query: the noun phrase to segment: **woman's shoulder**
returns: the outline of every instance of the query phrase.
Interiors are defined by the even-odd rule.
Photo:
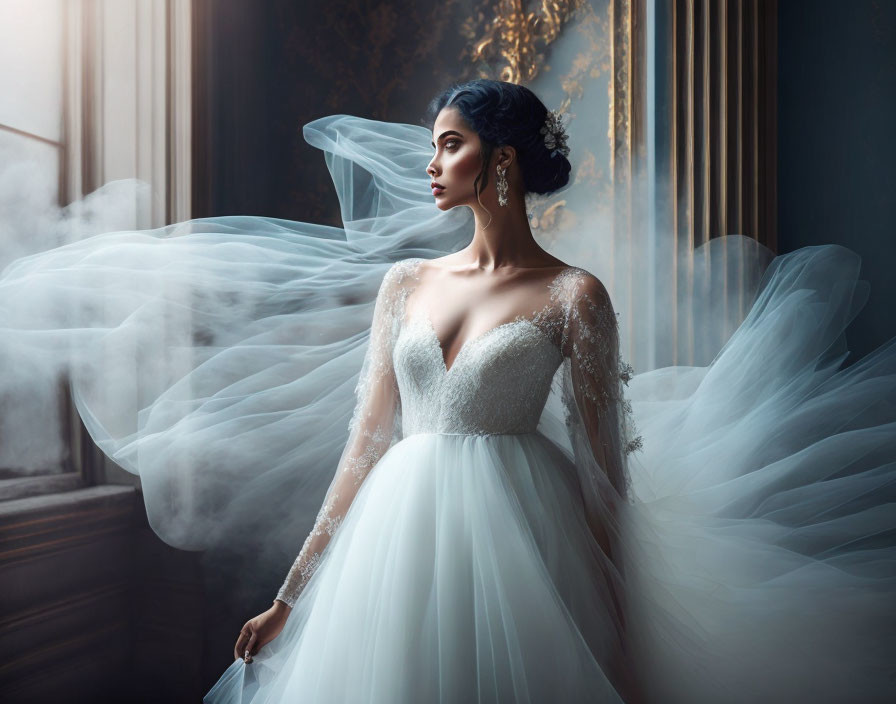
[[[562,298],[566,303],[573,304],[585,298],[589,299],[594,302],[609,302],[609,293],[601,280],[590,271],[582,267],[574,265],[566,265],[555,278],[552,284],[556,295]]]
[[[413,257],[398,260],[392,263],[386,272],[383,281],[384,285],[395,286],[400,286],[407,283],[408,279],[416,279],[421,264],[426,261],[425,258]]]
[[[469,266],[457,260],[457,253],[450,253],[439,257],[427,258],[417,257],[399,260],[394,264],[400,269],[428,270],[445,272],[458,271],[462,268],[466,270]],[[542,265],[524,268],[520,270],[532,273],[540,270],[546,272],[550,276],[566,270],[577,270],[584,273],[589,273],[584,270],[574,266],[550,254]]]
[[[548,265],[538,268],[543,269],[556,298],[560,298],[571,304],[583,296],[595,301],[609,301],[609,295],[602,281],[590,271],[582,267],[568,263],[554,256]],[[389,268],[384,278],[391,286],[403,286],[418,281],[425,271],[445,271],[454,262],[450,254],[443,257],[432,258],[412,257],[396,260]]]

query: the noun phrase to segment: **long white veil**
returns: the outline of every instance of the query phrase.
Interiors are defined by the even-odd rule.
[[[409,256],[436,257],[464,246],[472,233],[472,214],[467,208],[441,212],[433,203],[425,170],[431,155],[427,128],[334,114],[304,125],[305,140],[323,151],[340,201],[343,228],[257,216],[204,217],[151,230],[107,232],[13,261],[0,276],[0,353],[3,357],[2,386],[5,417],[33,410],[16,400],[27,393],[20,380],[66,375],[84,425],[103,452],[128,471],[139,475],[150,525],[164,541],[179,548],[201,550],[224,547],[251,563],[252,583],[259,582],[259,570],[280,576],[312,523],[347,438],[355,387],[365,352],[377,289],[390,263]],[[17,457],[24,467],[31,461],[27,445]]]

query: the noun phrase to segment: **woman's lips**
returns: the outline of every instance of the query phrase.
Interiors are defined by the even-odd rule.
[[[443,187],[433,187],[432,190],[432,194],[433,196],[437,196],[441,194],[446,189]]]

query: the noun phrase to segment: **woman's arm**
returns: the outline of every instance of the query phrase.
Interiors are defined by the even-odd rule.
[[[275,600],[292,607],[307,583],[316,570],[324,550],[342,522],[363,481],[392,443],[400,406],[400,399],[392,361],[392,342],[398,320],[397,313],[402,283],[400,273],[400,261],[388,270],[378,291],[374,311],[369,344],[356,388],[356,403],[349,429],[349,437],[334,476],[312,528],[276,596]]]
[[[619,648],[614,651],[613,680],[626,701],[642,701],[629,657],[626,631],[625,570],[620,542],[621,532],[620,512],[629,495],[627,455],[640,446],[640,438],[632,439],[633,425],[630,420],[630,407],[623,394],[623,387],[631,377],[631,367],[621,362],[617,319],[608,294],[601,281],[583,271],[570,288],[563,338],[564,355],[569,358],[569,371],[564,376],[564,402],[587,523],[591,533],[610,565],[600,565],[608,583],[619,630]]]
[[[628,492],[627,454],[639,446],[640,439],[630,439],[630,407],[623,394],[623,386],[631,377],[631,368],[621,362],[617,320],[609,295],[598,278],[583,272],[575,282],[570,292],[563,339],[564,353],[569,359],[569,376],[564,393],[572,439],[579,468],[579,477],[589,525],[608,556],[613,555],[612,536],[616,529],[616,514],[619,502],[626,499]]]

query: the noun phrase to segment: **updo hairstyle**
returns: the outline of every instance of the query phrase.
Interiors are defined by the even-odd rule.
[[[455,107],[471,129],[477,133],[481,141],[482,170],[474,182],[474,189],[481,179],[481,186],[475,192],[480,193],[488,184],[488,165],[494,149],[501,145],[513,146],[516,150],[526,193],[549,194],[568,185],[571,166],[564,154],[549,149],[545,144],[545,135],[541,132],[548,115],[548,109],[530,89],[513,83],[486,79],[476,79],[468,82],[452,85],[433,99],[427,109],[427,120],[431,131],[440,111],[447,107]]]

